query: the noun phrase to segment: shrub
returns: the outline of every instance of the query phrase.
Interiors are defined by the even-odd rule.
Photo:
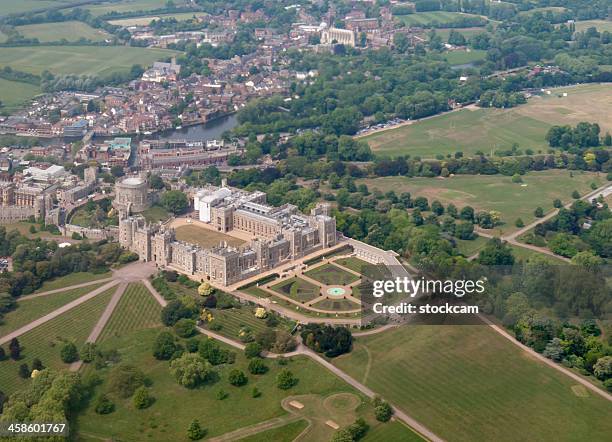
[[[221,400],[223,400],[227,398],[228,396],[228,394],[222,389],[220,389],[216,394],[216,399]]]
[[[74,343],[69,342],[63,345],[60,352],[60,356],[62,361],[66,363],[71,363],[77,361],[79,358],[79,353],[77,348]]]
[[[108,378],[108,388],[109,392],[116,394],[120,397],[125,398],[131,397],[138,388],[144,385],[145,381],[144,373],[141,370],[134,366],[126,364],[122,364],[114,367],[110,372]]]
[[[244,372],[238,369],[234,369],[229,372],[228,379],[230,384],[234,386],[241,386],[245,385],[248,381],[248,379]]]
[[[92,362],[96,357],[98,355],[98,351],[96,346],[95,343],[91,343],[89,342],[84,344],[79,353],[80,357],[80,358],[83,362],[88,363]]]
[[[179,384],[187,388],[194,388],[207,380],[212,372],[210,364],[195,353],[187,353],[171,362],[170,366],[170,370]]]
[[[198,420],[194,419],[190,424],[187,431],[187,435],[190,440],[199,440],[203,438],[206,434],[206,430],[202,428]]]
[[[248,369],[251,374],[264,374],[268,371],[268,367],[267,366],[262,359],[258,358],[254,358],[250,360],[248,365]]]
[[[244,351],[245,352],[245,356],[250,359],[253,358],[260,356],[262,349],[261,345],[259,343],[255,342],[251,342],[247,344],[246,345]]]
[[[153,346],[153,354],[156,359],[161,360],[169,360],[177,349],[174,336],[170,332],[162,331],[157,337]]]
[[[287,369],[283,369],[278,373],[277,378],[277,387],[283,390],[287,390],[291,388],[297,384],[298,379],[294,377],[293,373]]]
[[[252,390],[252,396],[253,398],[257,398],[261,396],[261,393],[256,386]]]
[[[152,404],[153,400],[147,388],[142,386],[135,390],[132,400],[134,407],[138,409],[143,409],[147,408]]]
[[[27,364],[24,363],[19,366],[19,376],[24,379],[30,378],[31,372]]]
[[[95,404],[95,408],[94,409],[96,413],[101,414],[108,414],[113,412],[115,408],[114,403],[109,399],[107,395],[101,395],[97,400]]]
[[[186,338],[193,336],[196,332],[196,322],[191,319],[184,318],[177,321],[174,326],[174,330],[179,337]]]

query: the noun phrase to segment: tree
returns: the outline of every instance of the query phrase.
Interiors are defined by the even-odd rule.
[[[163,179],[158,175],[154,174],[151,174],[149,178],[149,185],[152,189],[159,190],[163,189],[165,187]]]
[[[517,218],[515,222],[515,226],[519,228],[521,228],[525,225],[522,219],[521,218]]]
[[[493,238],[488,241],[483,249],[479,253],[478,261],[480,264],[493,266],[494,265],[514,265],[514,257],[510,248],[507,244],[502,242],[500,238]]]
[[[198,294],[201,296],[207,296],[211,295],[214,291],[214,288],[207,282],[203,282],[198,288]]]
[[[470,240],[474,238],[474,225],[470,222],[462,222],[457,224],[455,228],[455,235],[458,239],[465,240]]]
[[[579,199],[580,197],[580,193],[576,190],[574,190],[571,195],[573,199]]]
[[[474,217],[475,213],[473,208],[470,206],[466,206],[461,209],[460,216],[462,220],[468,221],[473,223],[474,221]]]
[[[278,388],[283,390],[287,390],[291,388],[298,383],[298,379],[294,377],[293,373],[287,369],[282,369],[278,374],[276,379]]]
[[[206,430],[202,428],[198,420],[194,419],[190,424],[187,431],[187,435],[190,440],[199,440],[203,438],[206,434]]]
[[[173,190],[162,193],[160,200],[160,203],[165,209],[174,214],[180,214],[184,212],[189,206],[189,201],[184,193],[180,191],[176,190]]]
[[[268,371],[268,367],[267,366],[262,359],[258,358],[254,358],[250,360],[248,365],[248,369],[251,374],[264,374]]]
[[[289,352],[294,350],[296,346],[296,342],[292,335],[288,332],[284,330],[276,330],[276,338],[271,350],[276,353],[284,353]]]
[[[108,414],[113,412],[115,408],[114,404],[107,395],[103,394],[96,401],[94,409],[96,413],[101,414]]]
[[[596,377],[601,380],[605,381],[610,378],[612,378],[612,356],[605,356],[598,359],[593,368],[593,372]]]
[[[238,369],[233,369],[229,372],[228,376],[228,380],[231,385],[236,386],[241,386],[245,385],[248,381],[248,379],[244,372]]]
[[[153,400],[150,394],[148,389],[144,386],[140,386],[135,392],[132,398],[132,402],[135,408],[139,409],[143,409],[147,408],[152,404]]]
[[[441,216],[444,212],[444,208],[440,202],[436,200],[432,202],[431,207],[431,211],[438,216]]]
[[[145,381],[145,377],[143,372],[135,366],[127,364],[121,364],[112,368],[108,377],[108,391],[123,398],[131,397],[138,388],[144,385]]]
[[[4,360],[6,357],[6,353],[3,347],[0,346],[0,361]]]
[[[110,170],[112,176],[113,175],[115,177],[120,177],[124,175],[124,170],[122,166],[116,165],[114,166],[112,166]]]
[[[253,398],[257,398],[261,396],[261,392],[259,391],[257,387],[253,387],[252,392],[251,394]]]
[[[196,332],[196,323],[193,319],[182,318],[174,324],[174,329],[176,333],[179,337],[186,338],[193,336]]]
[[[79,353],[80,358],[83,362],[88,363],[92,362],[96,357],[99,353],[96,344],[91,342],[88,342],[84,344]]]
[[[388,422],[391,418],[393,414],[393,411],[391,407],[388,403],[381,400],[378,397],[374,402],[375,408],[374,410],[376,419],[381,422]]]
[[[77,361],[79,358],[79,353],[77,348],[75,344],[70,341],[62,346],[60,353],[61,360],[66,363],[71,363]]]
[[[259,357],[262,351],[262,347],[259,343],[255,342],[250,342],[245,345],[245,350],[244,348],[245,355],[248,359],[255,358]]]
[[[562,207],[562,203],[560,199],[557,199],[553,200],[553,207],[556,208],[560,208]]]
[[[26,379],[30,377],[31,372],[27,364],[24,363],[19,366],[19,376],[24,379]]]
[[[543,208],[538,206],[534,211],[534,215],[536,218],[540,218],[544,216]]]
[[[45,368],[42,362],[39,358],[34,358],[32,361],[32,370],[42,370]]]
[[[171,333],[166,331],[161,331],[157,336],[153,346],[153,354],[156,359],[161,360],[169,360],[176,351],[177,347],[175,343],[175,338]]]
[[[170,371],[176,379],[179,384],[187,388],[194,388],[207,380],[212,372],[211,365],[196,353],[185,353],[179,358],[172,361],[170,365]]]
[[[523,181],[521,175],[517,173],[515,173],[512,177],[512,182],[515,183],[522,183]]]
[[[19,342],[17,338],[14,338],[10,341],[9,346],[9,351],[11,359],[16,360],[20,359],[21,351],[21,347]]]
[[[542,354],[544,356],[557,362],[561,361],[563,358],[564,352],[560,338],[553,338],[546,346]]]

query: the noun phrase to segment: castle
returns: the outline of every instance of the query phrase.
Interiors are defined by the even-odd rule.
[[[201,221],[206,223],[215,230],[224,233],[236,231],[248,234],[252,239],[245,245],[233,248],[224,243],[209,249],[177,240],[174,230],[161,224],[148,224],[143,217],[126,215],[119,221],[119,241],[123,247],[138,254],[143,261],[150,261],[161,267],[169,267],[211,282],[226,286],[271,269],[281,264],[300,258],[316,251],[336,245],[337,239],[335,218],[330,216],[328,204],[320,204],[312,210],[310,215],[301,214],[295,206],[287,204],[280,207],[274,207],[266,204],[266,194],[262,192],[249,192],[225,186],[219,187],[210,186],[197,192],[194,198],[194,207]]]

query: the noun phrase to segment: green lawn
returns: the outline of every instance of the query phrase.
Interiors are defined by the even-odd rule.
[[[118,72],[127,72],[135,64],[140,64],[144,66],[149,66],[155,61],[173,56],[177,52],[163,49],[141,48],[118,46],[32,46],[28,47],[6,47],[0,48],[0,67],[8,65],[17,70],[25,71],[30,73],[39,74],[44,70],[48,70],[56,74],[99,75],[103,76]]]
[[[492,156],[498,150],[508,150],[515,142],[522,149],[546,152],[549,147],[544,137],[551,125],[575,125],[580,121],[598,122],[602,128],[602,133],[612,130],[612,115],[608,110],[612,104],[612,89],[608,85],[590,84],[572,87],[556,89],[549,95],[531,98],[528,103],[511,109],[484,109],[476,108],[464,109],[419,121],[393,129],[376,133],[362,137],[370,146],[375,153],[389,156],[406,155],[434,158],[438,155],[446,155],[460,151],[467,155],[473,155],[479,151]],[[567,92],[566,98],[561,94]]]
[[[88,272],[75,272],[62,277],[55,278],[44,283],[40,288],[33,293],[38,293],[70,286],[106,278],[112,276],[111,272],[96,274]]]
[[[417,13],[399,16],[395,16],[396,20],[408,26],[415,26],[438,27],[444,28],[448,24],[453,22],[459,18],[467,16],[473,17],[473,14],[466,14],[457,12],[437,11],[432,11],[430,12],[417,12]]]
[[[109,321],[106,325],[99,338],[99,342],[115,337],[124,336],[136,330],[161,326],[161,307],[153,296],[143,284],[137,283],[133,283],[128,286],[119,303],[116,307]]]
[[[204,248],[210,248],[218,246],[223,241],[227,242],[228,245],[236,247],[245,243],[245,241],[241,239],[194,224],[189,225],[183,225],[177,228],[176,229],[176,237],[178,240],[196,244]]]
[[[307,357],[294,357],[285,367],[292,371],[299,380],[298,384],[290,390],[284,391],[277,388],[275,378],[281,367],[275,361],[265,361],[270,368],[267,374],[257,376],[249,375],[249,383],[243,387],[234,387],[228,384],[227,377],[230,369],[239,368],[246,372],[247,361],[241,352],[237,353],[235,363],[231,365],[217,366],[218,380],[199,388],[191,390],[179,386],[169,372],[167,361],[157,361],[151,355],[151,345],[159,329],[139,330],[124,337],[108,339],[102,342],[102,348],[115,348],[120,352],[122,362],[136,365],[144,371],[151,382],[151,392],[156,400],[150,408],[136,411],[129,400],[116,400],[116,411],[108,415],[97,415],[91,405],[77,417],[74,430],[91,438],[163,441],[185,441],[188,424],[197,417],[208,431],[207,436],[212,437],[286,414],[280,404],[281,399],[289,395],[310,394],[327,395],[338,392],[355,392],[347,385]],[[216,400],[216,394],[221,388],[230,395],[224,400]],[[263,394],[258,398],[253,398],[251,393],[254,386]],[[106,388],[104,384],[97,388],[96,394],[100,394]],[[106,370],[99,372],[105,380]]]
[[[300,278],[294,277],[272,286],[271,289],[302,303],[310,301],[320,295],[320,288]]]
[[[126,27],[131,26],[148,26],[153,20],[168,19],[174,18],[178,21],[185,21],[193,19],[194,15],[197,18],[205,15],[204,13],[198,12],[189,12],[185,13],[167,14],[154,16],[134,17],[114,20],[110,20],[109,23],[113,25]]]
[[[85,6],[84,8],[90,11],[93,15],[98,16],[107,14],[113,12],[124,13],[128,12],[143,11],[144,12],[166,7],[167,0],[122,0],[122,1],[110,3],[105,3]],[[186,0],[175,0],[174,3],[177,6],[183,6],[190,2]]]
[[[291,442],[307,428],[309,424],[306,420],[301,420],[284,425],[281,427],[261,432],[248,437],[237,439],[242,442],[268,442],[272,441],[277,442]]]
[[[141,214],[148,222],[152,223],[156,223],[159,221],[164,221],[168,219],[171,215],[166,209],[158,205],[154,205],[143,212]]]
[[[79,347],[84,343],[114,293],[115,287],[106,291],[61,315],[37,327],[18,338],[22,348],[22,357],[19,361],[7,360],[0,362],[0,390],[8,394],[24,386],[29,381],[19,378],[18,373],[18,367],[23,363],[31,364],[33,358],[39,358],[45,367],[56,369],[64,369],[69,366],[60,360],[60,352],[62,344],[67,341],[73,342]]]
[[[348,272],[332,264],[325,264],[312,270],[305,272],[306,275],[326,285],[347,285],[359,280],[358,276]]]
[[[379,425],[372,428],[368,431],[363,439],[360,440],[363,442],[411,442],[424,441],[419,435],[402,423],[396,420],[393,420],[384,425]]]
[[[452,51],[445,53],[444,58],[452,65],[461,65],[471,63],[477,61],[486,59],[486,51],[482,50],[471,50],[469,51]]]
[[[41,93],[40,87],[28,83],[6,80],[0,77],[0,101],[2,104],[0,107],[0,112],[4,112],[11,113],[21,108],[30,100]]]
[[[531,172],[523,176],[523,184],[512,183],[511,177],[496,175],[457,175],[448,179],[429,178],[388,177],[358,180],[358,184],[365,183],[370,190],[378,189],[384,192],[394,190],[397,194],[408,191],[414,196],[426,196],[430,203],[437,199],[444,205],[453,203],[459,208],[469,205],[478,210],[496,211],[500,212],[502,221],[506,224],[489,231],[493,234],[515,230],[514,222],[519,216],[526,225],[535,219],[533,212],[539,206],[543,208],[545,213],[553,209],[552,202],[557,198],[566,203],[572,201],[571,194],[575,189],[582,195],[589,193],[591,182],[599,186],[604,184],[605,176],[595,173],[574,171],[571,178],[567,170],[546,170],[548,171]]]
[[[454,28],[436,29],[436,34],[440,36],[445,42],[448,40],[450,33],[453,30],[460,33],[467,39],[468,39],[476,35],[484,33],[488,33],[486,29],[482,27],[469,27],[467,28]]]
[[[316,303],[312,307],[324,310],[335,311],[344,311],[355,310],[360,309],[360,305],[348,300],[344,299],[325,299],[321,301]]]
[[[21,13],[33,10],[53,7],[57,5],[61,5],[63,3],[69,3],[69,1],[49,0],[0,0],[0,15],[2,16],[10,14]]]
[[[587,20],[583,21],[576,21],[576,31],[580,32],[585,30],[591,27],[596,27],[599,32],[606,32],[604,31],[612,32],[612,20]]]
[[[482,249],[489,240],[490,239],[480,236],[472,240],[465,240],[455,239],[456,243],[457,249],[460,253],[466,257],[469,257],[478,252]]]
[[[40,297],[22,300],[17,303],[16,309],[4,315],[2,323],[0,326],[0,336],[5,335],[32,321],[41,317],[78,298],[100,287],[103,283]]]
[[[239,308],[223,309],[215,309],[211,310],[214,319],[212,323],[221,325],[221,329],[214,331],[220,334],[235,340],[240,340],[242,333],[247,332],[254,336],[268,328],[265,319],[255,317],[254,312],[256,307],[246,305]],[[279,321],[279,325],[274,328],[283,329],[289,331],[293,324],[289,321],[278,317]]]
[[[608,401],[590,392],[587,397],[576,397],[571,388],[577,382],[531,358],[507,340],[485,326],[420,326],[400,327],[379,334],[357,339],[353,352],[333,360],[335,364],[400,408],[405,410],[439,436],[447,440],[458,441],[574,440],[607,441],[612,431],[611,409]]]
[[[539,257],[543,258],[549,262],[554,265],[566,264],[566,262],[553,256],[547,255],[533,250],[518,246],[511,245],[513,255],[514,255],[516,260],[521,261],[525,261],[535,257]]]
[[[103,41],[111,36],[101,29],[96,29],[83,22],[75,21],[65,21],[67,22],[45,23],[35,24],[20,26],[16,27],[16,30],[25,37],[31,39],[36,38],[41,42],[59,41],[63,39],[72,42],[78,41],[82,38],[93,41]]]

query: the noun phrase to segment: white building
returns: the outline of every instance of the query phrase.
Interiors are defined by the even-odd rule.
[[[199,212],[199,220],[203,222],[211,222],[211,208],[216,204],[224,200],[224,199],[232,194],[231,190],[225,187],[213,191],[203,190],[197,192],[194,198],[194,209]]]

